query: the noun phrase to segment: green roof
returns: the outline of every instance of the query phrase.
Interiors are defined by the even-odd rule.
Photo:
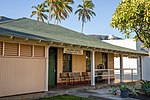
[[[26,18],[22,18],[18,19],[5,22],[0,23],[0,34],[3,35],[8,35],[22,37],[37,39],[41,39],[42,40],[58,42],[70,44],[77,45],[86,46],[88,47],[99,48],[113,50],[124,52],[135,53],[140,54],[144,54],[148,55],[149,54],[145,53],[130,49],[113,45],[105,42],[96,40],[93,38],[77,32],[63,27],[58,25],[48,24],[41,22]]]

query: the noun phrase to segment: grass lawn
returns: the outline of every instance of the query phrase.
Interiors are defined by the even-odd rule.
[[[58,96],[50,97],[38,99],[36,100],[94,100],[92,99],[80,97],[69,95],[60,95]]]

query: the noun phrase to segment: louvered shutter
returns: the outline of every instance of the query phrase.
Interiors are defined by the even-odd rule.
[[[5,47],[4,54],[6,56],[18,56],[18,48],[19,50],[18,45],[17,43],[5,43]]]
[[[34,56],[37,57],[45,57],[45,47],[43,46],[34,46]]]
[[[32,55],[32,45],[21,44],[20,47],[20,56],[29,57],[33,56]]]

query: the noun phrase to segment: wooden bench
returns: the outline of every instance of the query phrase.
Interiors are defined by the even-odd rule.
[[[69,83],[72,83],[73,85],[74,80],[72,72],[69,72],[68,75],[69,79]]]
[[[81,83],[81,77],[80,72],[71,72],[69,73],[68,74],[69,78],[69,82],[73,84],[76,82],[74,81],[80,81]]]

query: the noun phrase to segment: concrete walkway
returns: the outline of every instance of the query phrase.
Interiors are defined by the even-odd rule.
[[[114,95],[110,92],[108,92],[112,89],[110,88],[106,89],[102,89],[94,90],[88,90],[91,91],[94,93],[95,93],[97,94],[92,94],[92,96],[94,96],[106,98],[112,100],[136,100],[138,99],[128,98],[121,98],[120,95]]]
[[[93,98],[97,100],[137,100],[139,99],[127,98],[121,98],[120,95],[113,95],[110,91],[109,93],[110,88],[105,88],[107,89],[103,89],[89,90],[80,90],[68,91],[68,93],[66,94],[73,95],[83,97]]]
[[[0,98],[0,100],[34,100],[40,98],[46,97],[50,97],[54,96],[67,94],[69,95],[73,95],[81,97],[93,98],[97,100],[138,100],[136,99],[126,98],[122,98],[118,95],[114,95],[109,92],[110,89],[111,91],[111,87],[118,86],[118,84],[114,83],[116,84],[112,84],[110,85],[106,84],[102,83],[104,84],[99,83],[98,85],[97,83],[95,87],[93,87],[88,84],[71,85],[65,86],[59,86],[50,88],[50,91],[39,93],[27,94],[15,96],[6,97]],[[131,86],[132,85],[136,86],[137,82],[136,82],[127,83]]]
[[[97,100],[137,100],[139,99],[127,98],[121,98],[119,94],[118,95],[114,95],[109,91],[113,88],[111,87],[118,86],[118,84],[110,84],[112,85],[105,84],[101,85],[103,84],[98,84],[94,87],[93,87],[89,85],[83,85],[69,86],[71,87],[67,86],[66,88],[64,87],[59,88],[58,86],[58,89],[54,88],[54,91],[48,91],[47,96],[52,96],[61,95],[65,94],[78,96],[81,97],[93,98]],[[132,85],[136,86],[136,82],[127,83],[131,86]]]

